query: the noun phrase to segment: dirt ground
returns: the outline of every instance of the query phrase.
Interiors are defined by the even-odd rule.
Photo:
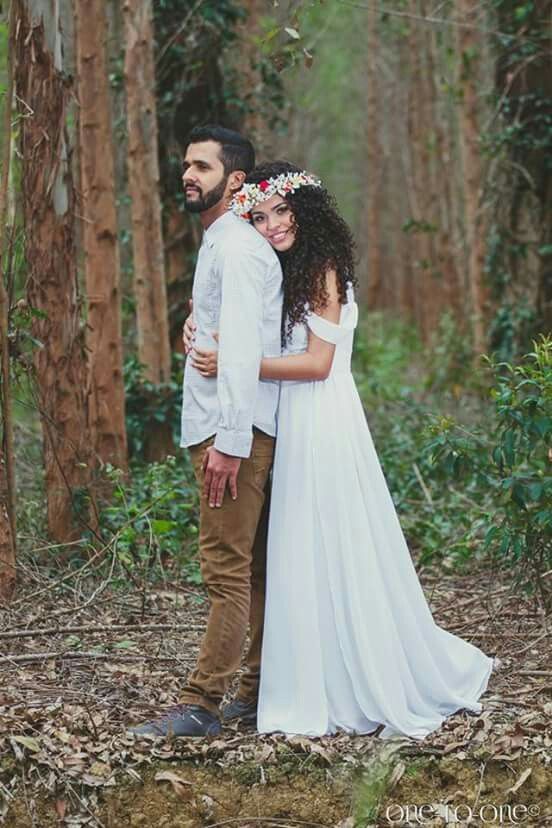
[[[483,569],[462,575],[426,570],[420,576],[437,623],[501,658],[502,666],[493,675],[479,716],[460,711],[422,742],[405,739],[383,740],[342,734],[321,738],[266,736],[228,726],[216,740],[139,741],[125,733],[125,726],[174,703],[186,674],[194,660],[205,619],[206,604],[201,589],[175,588],[171,584],[150,591],[114,592],[83,575],[47,583],[29,576],[12,607],[0,615],[0,822],[15,828],[74,826],[189,828],[208,826],[333,826],[363,828],[370,825],[552,825],[552,666],[549,622],[534,601],[513,594],[507,581]]]

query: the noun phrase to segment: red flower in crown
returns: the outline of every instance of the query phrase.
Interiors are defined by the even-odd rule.
[[[260,182],[258,186],[263,192],[267,190],[269,186],[269,182],[266,180],[264,180]]]

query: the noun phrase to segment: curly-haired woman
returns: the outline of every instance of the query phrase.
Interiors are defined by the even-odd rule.
[[[281,381],[267,553],[267,591],[257,723],[259,732],[279,731],[316,736],[343,730],[360,733],[380,732],[382,739],[400,732],[418,740],[439,727],[445,717],[460,709],[480,712],[479,698],[486,689],[494,661],[476,647],[437,626],[426,602],[377,456],[351,370],[351,357],[358,310],[354,297],[353,240],[329,193],[317,180],[286,161],[257,166],[234,201],[234,209],[250,221],[277,251],[283,268],[284,312],[282,324],[282,357],[262,359],[261,379]],[[216,375],[216,352],[192,350],[190,358],[204,376]]]

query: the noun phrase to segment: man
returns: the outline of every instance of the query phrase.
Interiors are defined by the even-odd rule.
[[[251,644],[246,659],[247,668],[235,700],[224,709],[224,719],[256,719],[264,606],[268,512],[268,479],[273,457],[279,383],[258,380],[261,357],[280,355],[280,330],[282,306],[281,267],[273,249],[251,225],[228,210],[230,200],[255,164],[253,145],[238,133],[218,126],[206,126],[193,129],[185,155],[183,178],[186,209],[199,215],[204,231],[194,276],[193,299],[197,348],[216,348],[214,333],[218,331],[219,366],[217,378],[203,377],[187,359],[184,377],[181,445],[189,448],[200,493],[200,567],[210,600],[208,622],[195,669],[191,672],[178,705],[163,716],[132,729],[137,734],[189,736],[217,735],[220,731],[219,705],[239,664],[249,624]]]

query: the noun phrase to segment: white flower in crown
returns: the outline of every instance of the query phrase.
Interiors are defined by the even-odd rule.
[[[290,192],[294,192],[302,186],[310,186],[321,187],[322,183],[319,179],[306,172],[291,172],[283,173],[275,177],[264,180],[258,183],[245,183],[232,200],[230,207],[233,212],[246,219],[250,219],[250,212],[255,205],[272,197],[277,194],[284,196]]]

